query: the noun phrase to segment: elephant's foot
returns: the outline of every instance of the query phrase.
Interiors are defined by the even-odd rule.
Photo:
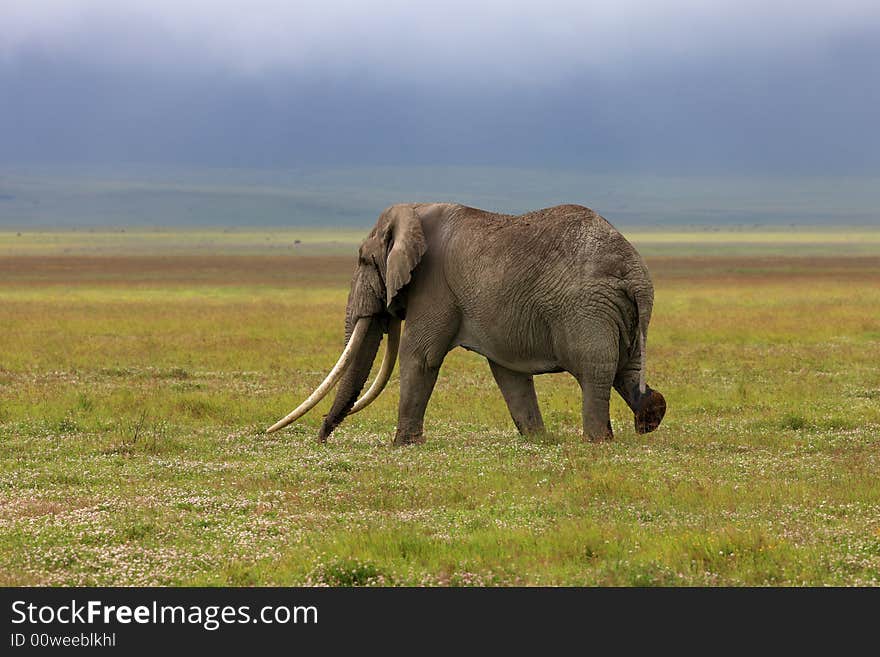
[[[395,437],[393,444],[395,446],[416,445],[425,444],[426,439],[422,433],[414,434],[398,433]]]
[[[665,399],[662,394],[655,390],[650,390],[648,394],[640,401],[638,409],[634,414],[635,429],[640,435],[654,431],[660,424],[666,412],[666,404]]]
[[[546,432],[543,422],[525,425],[515,421],[515,425],[518,431],[521,435],[526,437],[539,436]]]
[[[590,442],[599,443],[613,440],[614,436],[610,420],[609,420],[605,429],[603,430],[597,431],[592,434],[588,433],[585,434],[587,438]]]

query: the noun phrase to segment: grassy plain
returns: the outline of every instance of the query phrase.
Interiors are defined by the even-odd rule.
[[[269,232],[182,231],[147,240],[142,233],[0,233],[0,584],[298,584],[845,585],[880,584],[880,232],[861,229],[845,241],[823,231],[691,233],[628,232],[653,270],[657,297],[649,344],[649,382],[664,393],[671,408],[661,429],[643,437],[634,433],[631,414],[616,396],[611,407],[616,441],[594,445],[581,439],[579,389],[567,375],[542,375],[536,384],[549,433],[534,439],[517,435],[484,360],[460,349],[449,355],[428,410],[425,446],[391,448],[396,413],[397,377],[374,405],[345,422],[325,446],[313,438],[328,400],[287,431],[267,437],[262,430],[293,407],[319,382],[340,352],[344,303],[358,235],[289,230]]]

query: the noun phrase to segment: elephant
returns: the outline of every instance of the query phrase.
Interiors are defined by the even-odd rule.
[[[424,414],[446,353],[458,346],[485,356],[517,429],[525,436],[545,430],[534,387],[534,375],[567,371],[581,384],[583,435],[594,442],[613,438],[609,412],[610,392],[613,386],[633,412],[636,432],[646,433],[658,428],[667,408],[664,396],[646,384],[646,341],[655,292],[648,269],[637,251],[604,217],[581,205],[561,205],[516,216],[495,213],[452,203],[395,204],[385,209],[359,249],[358,263],[351,282],[345,317],[345,349],[329,375],[299,407],[266,431],[278,431],[308,412],[338,383],[338,390],[317,436],[323,443],[346,416],[362,410],[379,395],[389,380],[399,353],[400,393],[395,445],[422,443]],[[388,336],[381,368],[369,390],[359,399],[384,335]]]

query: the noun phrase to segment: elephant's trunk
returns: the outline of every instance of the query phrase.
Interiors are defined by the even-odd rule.
[[[369,375],[371,367],[382,339],[383,331],[382,320],[376,317],[358,318],[355,328],[363,322],[368,322],[365,334],[359,348],[353,356],[352,360],[342,377],[337,390],[335,398],[330,410],[325,417],[319,433],[319,439],[323,442],[341,422],[353,407]],[[351,324],[350,319],[347,324]]]
[[[348,416],[356,413],[365,408],[379,396],[389,381],[395,364],[399,347],[401,321],[393,317],[389,322],[386,346],[380,370],[368,391],[361,397],[349,411]]]
[[[347,336],[346,345],[338,361],[325,379],[303,403],[290,413],[267,430],[268,434],[285,427],[306,413],[324,398],[342,377],[360,351],[366,335],[369,333],[370,321],[365,318],[358,321],[353,330]]]

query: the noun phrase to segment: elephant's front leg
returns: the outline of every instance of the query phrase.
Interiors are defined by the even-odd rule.
[[[544,424],[538,404],[534,387],[534,381],[531,375],[515,372],[489,360],[491,371],[501,391],[513,420],[520,433],[524,435],[544,432]]]
[[[424,359],[416,357],[401,350],[400,365],[400,394],[398,422],[394,444],[399,445],[424,443],[423,426],[425,410],[438,376],[440,365],[433,367],[428,365]]]

